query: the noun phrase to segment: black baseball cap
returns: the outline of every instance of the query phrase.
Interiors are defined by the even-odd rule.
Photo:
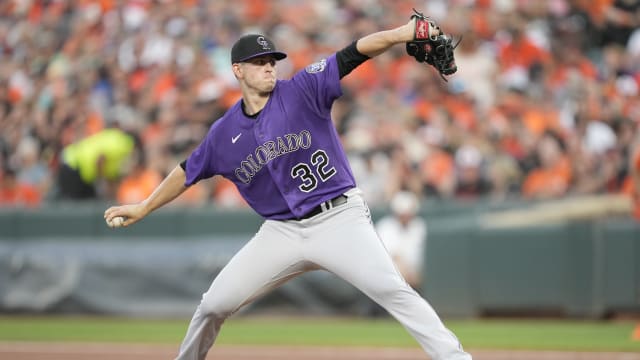
[[[274,43],[264,35],[256,34],[249,34],[241,37],[233,46],[231,50],[231,63],[238,63],[260,56],[267,55],[273,55],[276,60],[281,60],[287,57],[285,53],[277,51]]]

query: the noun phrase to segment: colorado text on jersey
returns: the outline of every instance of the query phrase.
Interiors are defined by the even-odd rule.
[[[312,144],[311,133],[307,130],[303,130],[298,134],[291,133],[283,136],[279,136],[274,140],[268,141],[258,147],[241,162],[239,167],[235,169],[236,178],[240,181],[246,184],[250,183],[252,179],[263,166],[279,156],[296,151],[300,149],[308,149]]]

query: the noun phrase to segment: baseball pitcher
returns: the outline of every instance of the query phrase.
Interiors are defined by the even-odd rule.
[[[450,36],[444,35],[433,21],[416,12],[405,25],[365,36],[326,58],[307,66],[288,80],[276,80],[277,61],[286,58],[265,35],[255,34],[243,35],[231,48],[231,67],[240,85],[242,98],[214,123],[200,144],[187,159],[174,169],[145,201],[135,204],[111,207],[104,212],[105,221],[113,226],[129,226],[180,195],[187,188],[200,180],[219,175],[233,181],[250,206],[265,219],[258,232],[229,262],[217,276],[196,309],[176,360],[203,360],[216,339],[225,320],[244,305],[295,276],[311,270],[323,269],[333,273],[352,284],[384,308],[402,324],[433,360],[470,360],[471,356],[463,350],[457,338],[446,328],[430,305],[409,286],[397,270],[374,229],[368,208],[356,183],[330,115],[332,104],[342,94],[340,81],[359,65],[398,44],[406,44],[406,51],[418,61],[433,65],[443,76],[456,72]]]

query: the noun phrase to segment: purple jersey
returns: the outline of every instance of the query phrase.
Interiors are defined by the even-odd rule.
[[[330,116],[331,107],[335,99],[342,95],[338,67],[335,55],[313,64],[295,74],[290,80],[278,80],[266,105],[255,119],[246,116],[242,110],[241,100],[232,107],[217,121],[212,125],[206,137],[187,159],[185,186],[189,186],[200,180],[216,175],[221,175],[235,183],[242,196],[257,213],[268,219],[288,219],[301,217],[322,202],[335,197],[355,186],[355,181],[339,138]]]

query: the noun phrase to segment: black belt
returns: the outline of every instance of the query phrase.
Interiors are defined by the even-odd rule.
[[[306,214],[299,218],[295,218],[298,220],[308,219],[317,215],[334,207],[341,205],[346,204],[348,197],[344,195],[340,195],[324,202],[315,207]]]

